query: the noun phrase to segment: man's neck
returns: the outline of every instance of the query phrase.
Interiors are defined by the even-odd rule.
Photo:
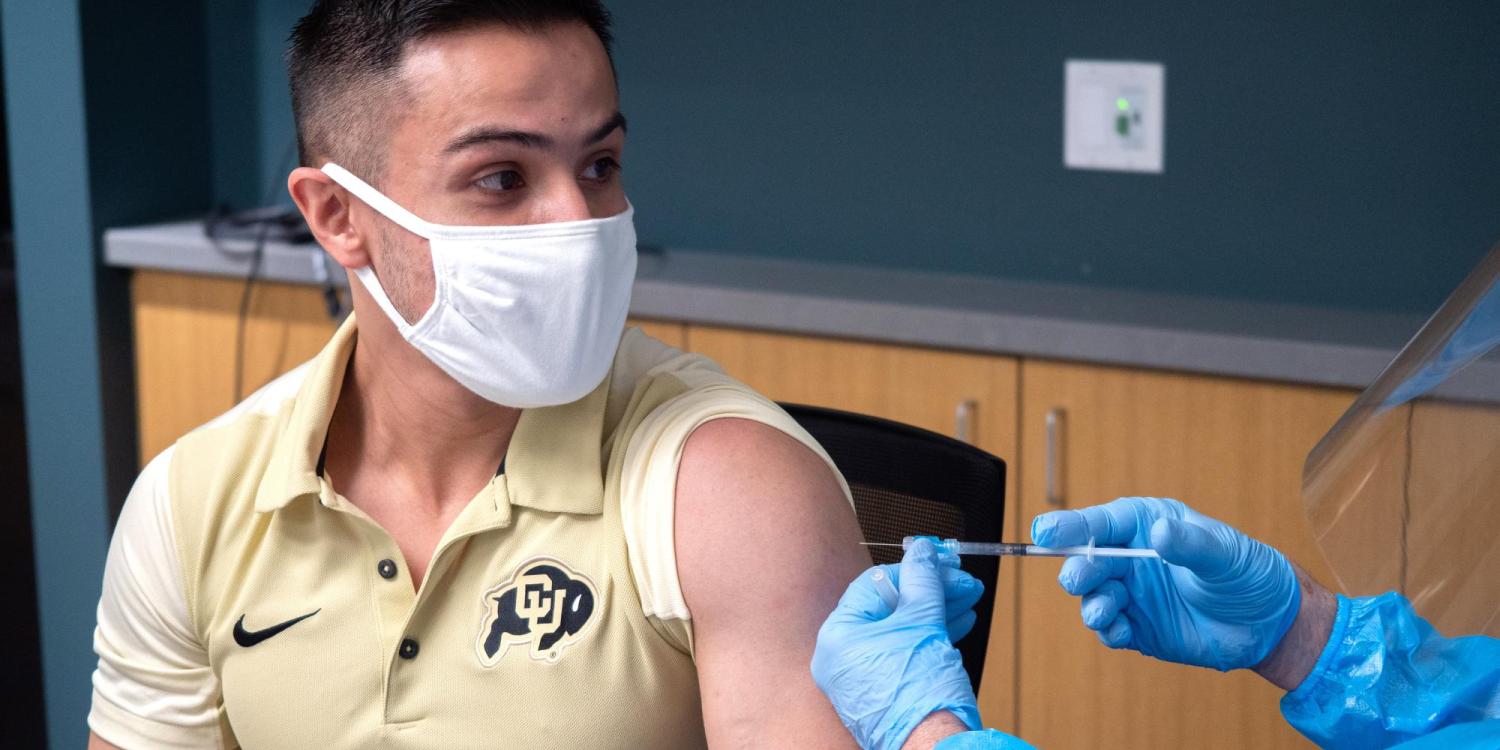
[[[449,516],[489,482],[502,462],[521,411],[493,404],[464,388],[399,338],[393,330],[360,331],[329,428],[325,461],[330,476],[338,478],[341,491],[359,506],[362,499],[378,502],[382,487],[399,491],[412,512]]]

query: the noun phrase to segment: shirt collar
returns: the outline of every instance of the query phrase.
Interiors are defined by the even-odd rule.
[[[564,405],[523,410],[504,459],[509,502],[543,511],[582,514],[602,514],[604,491],[603,453],[606,410],[610,380],[608,376],[592,393],[577,401]],[[273,449],[269,469],[256,494],[255,508],[259,513],[276,510],[303,496],[317,497],[321,490],[318,468],[328,429],[355,343],[356,325],[351,314],[311,363]]]
[[[585,514],[600,514],[603,508],[604,484],[603,458],[606,405],[610,382],[608,376],[594,391],[580,400],[564,405],[523,410],[507,451],[506,462],[506,485],[512,503],[550,512]]]
[[[290,414],[282,426],[273,448],[268,470],[257,491],[255,506],[256,512],[268,512],[282,508],[298,497],[319,495],[321,486],[318,471],[329,424],[342,386],[345,372],[354,348],[356,333],[354,316],[350,315],[320,352],[311,362],[295,397]]]

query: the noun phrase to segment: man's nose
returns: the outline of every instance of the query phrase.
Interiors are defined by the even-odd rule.
[[[528,223],[539,224],[591,219],[596,218],[592,214],[588,198],[576,180],[570,180],[556,185],[545,193],[541,200],[534,204],[532,215]]]

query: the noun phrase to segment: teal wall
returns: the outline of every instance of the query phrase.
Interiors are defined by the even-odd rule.
[[[92,231],[77,4],[6,0],[1,8],[16,260],[29,471],[46,711],[53,747],[82,745],[92,659],[90,640],[107,538],[106,499],[109,493],[97,323],[98,297]]]
[[[283,56],[290,29],[311,4],[311,0],[204,0],[205,36],[208,43],[207,70],[209,84],[212,169],[216,201],[238,207],[261,205],[269,201],[291,203],[284,187],[287,172],[295,159],[295,139]]]
[[[1500,38],[1500,4],[1489,2],[1176,2],[1169,0],[1032,2],[814,3],[791,0],[715,4],[680,0],[614,0],[622,93],[632,126],[626,172],[643,242],[677,247],[1276,301],[1400,311],[1431,311],[1500,235],[1500,76],[1493,40]],[[1063,64],[1067,57],[1158,60],[1167,67],[1166,173],[1160,177],[1064,170],[1061,155]],[[238,140],[256,151],[262,174],[242,177],[243,153],[228,156],[238,198],[275,181],[274,163],[291,133],[280,56],[286,31],[306,6],[305,0],[261,0],[240,30],[255,52],[253,94],[237,104],[260,129]]]
[[[2,0],[3,47],[27,441],[47,727],[50,747],[80,747],[84,742],[93,666],[92,633],[112,519],[132,483],[138,465],[127,273],[102,266],[100,241],[105,228],[204,213],[210,205],[212,192],[202,8],[117,3],[112,0]]]
[[[1432,310],[1500,235],[1500,70],[1494,46],[1500,34],[1500,5],[1488,2],[1133,2],[715,3],[618,0],[621,81],[632,124],[629,176],[645,239],[670,245],[1232,297],[1397,310]],[[1061,161],[1063,66],[1068,57],[1159,60],[1167,66],[1166,174],[1150,176],[1064,170]]]

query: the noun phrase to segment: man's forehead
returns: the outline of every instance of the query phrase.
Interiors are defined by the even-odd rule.
[[[491,24],[474,29],[430,35],[411,44],[405,54],[400,78],[407,95],[408,124],[423,130],[428,138],[447,139],[473,128],[493,123],[530,131],[552,133],[561,138],[588,133],[615,112],[618,104],[613,75],[601,43],[586,25],[556,24],[531,31]]]

